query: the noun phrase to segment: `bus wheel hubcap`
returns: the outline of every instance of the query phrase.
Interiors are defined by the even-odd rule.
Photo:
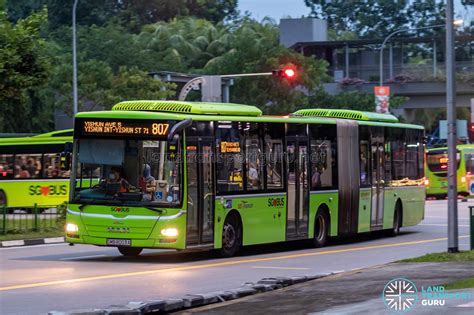
[[[318,231],[317,240],[320,241],[324,238],[325,224],[324,218],[320,215],[319,217],[318,215]]]
[[[223,237],[223,242],[224,247],[229,248],[230,248],[234,245],[235,241],[235,230],[233,226],[229,224],[227,224],[224,226]]]

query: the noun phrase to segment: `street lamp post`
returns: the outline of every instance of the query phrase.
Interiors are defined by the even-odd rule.
[[[72,12],[72,43],[73,53],[72,51],[73,57],[73,118],[74,118],[78,111],[78,98],[77,77],[77,65],[76,44],[76,11],[78,0],[74,0],[74,2]]]
[[[447,0],[446,7],[446,89],[447,111],[448,139],[448,252],[453,253],[458,252],[458,219],[457,196],[457,181],[456,172],[457,168],[456,151],[456,90],[454,70],[455,65],[454,42],[454,32],[453,21],[454,9],[453,0]]]

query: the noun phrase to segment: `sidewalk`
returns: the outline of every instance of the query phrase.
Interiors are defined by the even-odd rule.
[[[416,286],[419,292],[424,288],[451,283],[470,277],[474,277],[474,262],[446,262],[444,263],[397,263],[351,272],[339,274],[320,279],[307,282],[271,292],[248,297],[232,301],[184,311],[178,314],[202,313],[209,314],[280,314],[305,314],[312,313],[333,314],[395,314],[388,311],[382,299],[382,295],[384,288],[389,281],[396,278],[403,278],[411,280]],[[474,290],[467,289],[462,291],[472,295],[472,299],[463,301],[446,299],[446,306],[421,306],[421,298],[409,314],[474,314]],[[459,292],[462,290],[455,290],[451,292]]]

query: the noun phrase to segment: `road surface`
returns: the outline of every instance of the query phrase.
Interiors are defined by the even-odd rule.
[[[126,258],[121,256],[116,249],[79,245],[56,244],[0,249],[0,314],[44,314],[53,310],[62,311],[66,310],[101,307],[133,301],[179,297],[186,294],[203,293],[236,288],[246,282],[253,282],[265,277],[305,275],[354,269],[378,265],[405,258],[419,256],[426,253],[443,251],[447,249],[446,233],[447,201],[427,201],[425,219],[420,225],[402,229],[402,234],[396,238],[364,235],[356,239],[336,240],[330,246],[320,249],[308,248],[305,242],[250,247],[245,249],[241,256],[228,259],[219,259],[209,252],[182,253],[171,251],[147,250],[139,258]],[[473,201],[459,202],[459,220],[460,250],[466,250],[469,246],[469,232],[468,205],[474,205]]]

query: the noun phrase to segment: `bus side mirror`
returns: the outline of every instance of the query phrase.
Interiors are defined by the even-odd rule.
[[[69,171],[71,168],[72,153],[73,147],[73,143],[71,142],[66,142],[64,151],[60,153],[60,170],[65,171]]]
[[[427,136],[423,136],[422,138],[422,142],[425,146],[429,141],[429,137]]]

